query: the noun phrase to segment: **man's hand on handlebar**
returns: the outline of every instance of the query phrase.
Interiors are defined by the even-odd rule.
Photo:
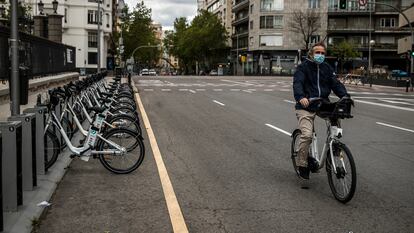
[[[301,105],[305,108],[307,108],[309,105],[309,100],[307,98],[303,98],[299,101]]]

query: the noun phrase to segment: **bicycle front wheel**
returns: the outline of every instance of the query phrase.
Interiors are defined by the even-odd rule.
[[[299,140],[301,133],[301,131],[299,130],[295,130],[292,136],[291,151],[291,156],[293,167],[297,175],[299,176],[299,171],[297,165],[297,159],[299,148]]]
[[[130,173],[135,170],[140,166],[143,161],[145,154],[145,150],[142,138],[138,133],[128,129],[122,128],[116,128],[106,132],[103,136],[105,139],[110,141],[126,149],[127,153],[122,155],[112,154],[99,154],[100,161],[106,169],[114,173],[119,174],[126,174]],[[98,143],[97,148],[98,151],[115,150],[115,147],[104,141],[100,140]]]
[[[334,196],[339,202],[346,203],[350,201],[353,197],[356,189],[356,169],[354,160],[352,155],[348,147],[344,144],[335,143],[333,146],[333,156],[335,164],[336,170],[336,174],[331,159],[330,151],[328,151],[328,155],[326,161],[326,168],[328,179],[329,185]]]

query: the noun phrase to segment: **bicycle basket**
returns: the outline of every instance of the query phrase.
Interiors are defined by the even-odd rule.
[[[335,103],[325,103],[321,105],[317,113],[318,116],[322,118],[337,118],[339,119],[352,118],[351,111],[352,107],[354,104],[353,100],[348,98],[345,98]]]

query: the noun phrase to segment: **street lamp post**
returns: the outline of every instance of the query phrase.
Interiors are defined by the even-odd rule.
[[[19,39],[18,30],[18,14],[17,10],[18,6],[18,0],[10,0],[11,6],[11,34],[10,38],[11,58],[11,80],[10,84],[11,102],[10,100],[11,116],[15,116],[20,114],[20,93],[19,86],[20,88],[19,71],[19,58],[18,43]]]
[[[161,46],[159,45],[142,45],[144,46],[139,46],[134,49],[130,57],[130,60],[133,60],[135,52],[139,49],[144,48],[157,48]]]
[[[100,29],[101,21],[101,0],[98,0],[98,14],[97,19],[98,17],[97,24],[98,22],[98,27],[97,38],[98,36],[97,43],[97,50],[98,48],[97,57],[97,72],[100,73],[101,71],[101,27]]]

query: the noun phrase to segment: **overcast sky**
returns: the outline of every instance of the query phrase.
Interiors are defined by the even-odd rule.
[[[163,30],[169,30],[173,29],[173,25],[175,18],[180,17],[186,17],[190,20],[196,15],[197,9],[197,0],[144,0],[144,3],[147,7],[152,9],[152,19],[156,22],[161,23]],[[139,0],[125,0],[125,3],[132,9],[136,5]]]

